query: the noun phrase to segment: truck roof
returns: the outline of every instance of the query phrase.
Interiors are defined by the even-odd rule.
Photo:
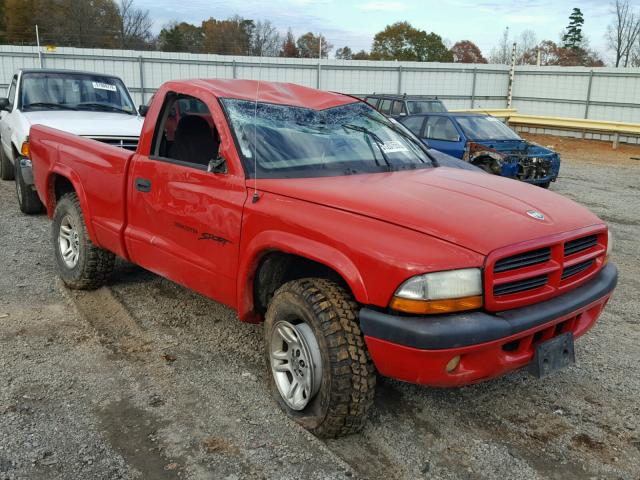
[[[68,74],[91,75],[101,76],[121,79],[116,75],[104,73],[84,71],[67,69],[58,69],[36,68],[22,68],[17,70],[23,73],[51,73]]]
[[[332,92],[323,91],[291,83],[272,82],[253,80],[227,79],[196,79],[192,80],[167,81],[167,88],[171,89],[173,84],[184,86],[186,84],[197,88],[206,89],[219,98],[233,98],[253,101],[257,100],[261,102],[294,106],[319,110],[356,102],[360,100],[350,96]]]

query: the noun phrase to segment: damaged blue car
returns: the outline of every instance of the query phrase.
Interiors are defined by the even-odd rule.
[[[497,118],[484,114],[443,112],[404,116],[397,120],[419,137],[427,146],[480,167],[488,172],[548,188],[551,182],[556,181],[560,167],[560,157],[556,152],[527,141],[522,138]]]

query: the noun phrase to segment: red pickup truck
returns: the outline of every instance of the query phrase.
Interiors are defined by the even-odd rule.
[[[617,285],[617,269],[608,261],[611,242],[605,223],[583,207],[559,195],[515,181],[460,168],[424,145],[403,127],[354,97],[287,84],[237,80],[169,81],[158,90],[148,110],[136,153],[41,126],[31,128],[30,152],[37,191],[53,221],[52,240],[60,275],[69,288],[92,289],[107,281],[116,255],[236,309],[241,322],[264,322],[265,356],[275,397],[286,413],[319,436],[336,436],[358,431],[372,402],[377,374],[424,385],[443,387],[471,384],[526,366],[540,377],[574,362],[573,340],[591,328]]]

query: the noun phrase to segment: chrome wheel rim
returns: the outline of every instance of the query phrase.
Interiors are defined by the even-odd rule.
[[[70,216],[66,215],[61,222],[59,230],[58,243],[61,256],[64,262],[68,268],[74,268],[78,263],[80,248],[79,243],[79,234]]]
[[[322,368],[320,348],[310,326],[303,322],[293,324],[286,321],[279,321],[274,324],[271,336],[270,355],[271,368],[277,387],[282,398],[289,408],[297,411],[304,409],[320,389],[322,377]]]

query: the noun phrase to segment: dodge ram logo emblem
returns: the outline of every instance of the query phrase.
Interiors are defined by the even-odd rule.
[[[540,212],[536,210],[528,210],[526,213],[531,217],[538,220],[544,220],[545,218],[545,216]]]

